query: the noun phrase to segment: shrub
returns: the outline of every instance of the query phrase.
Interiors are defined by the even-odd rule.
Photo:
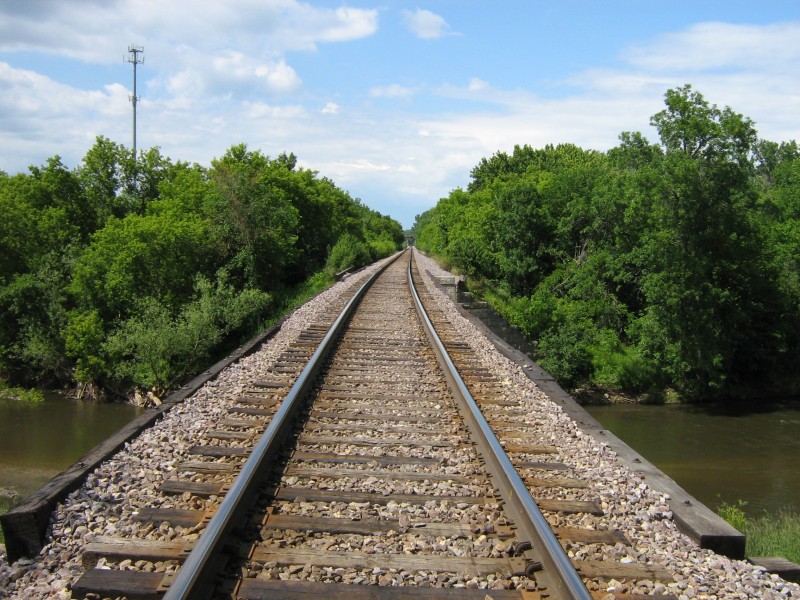
[[[370,263],[372,259],[371,251],[369,245],[361,241],[351,234],[343,234],[330,251],[326,265],[326,269],[334,273],[352,267],[359,268]]]
[[[652,388],[659,380],[657,370],[654,364],[642,355],[635,348],[622,344],[615,332],[607,329],[598,332],[599,343],[590,348],[593,371],[592,382],[601,386],[623,390],[633,393],[640,393]]]
[[[740,498],[734,506],[723,501],[717,508],[717,513],[726,521],[736,529],[742,533],[746,532],[748,521],[743,509],[743,508],[747,503]]]
[[[249,288],[239,292],[227,285],[223,274],[215,285],[201,276],[196,283],[196,299],[183,306],[176,315],[158,299],[148,298],[141,302],[135,316],[127,319],[109,339],[105,347],[116,364],[116,376],[120,379],[130,381],[137,385],[163,391],[171,388],[182,378],[200,370],[207,364],[214,351],[229,334],[256,324],[270,305],[271,296],[265,292]]]

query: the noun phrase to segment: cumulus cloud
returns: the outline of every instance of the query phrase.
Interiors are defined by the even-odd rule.
[[[428,10],[422,9],[418,9],[415,11],[404,10],[403,15],[404,21],[409,30],[416,36],[423,39],[437,39],[442,37],[447,34],[449,30],[449,26],[443,17]]]
[[[0,164],[0,170],[11,172],[44,162],[43,158],[58,154],[70,160],[78,160],[101,132],[129,136],[129,114],[128,91],[120,85],[112,84],[100,90],[83,90],[59,83],[33,71],[15,68],[5,62],[0,62],[0,122],[0,155],[7,164]],[[43,157],[43,148],[49,153]]]
[[[202,61],[186,61],[182,69],[168,78],[167,88],[177,96],[195,96],[206,95],[228,97],[232,96],[251,97],[266,94],[270,95],[289,94],[299,91],[302,86],[302,82],[296,72],[282,60],[264,62],[247,56],[239,51],[228,50]]]
[[[13,0],[0,2],[0,51],[29,50],[58,53],[89,62],[106,63],[118,61],[120,39],[165,48],[173,47],[175,40],[204,52],[216,50],[223,41],[235,37],[238,47],[248,54],[281,53],[291,50],[314,50],[319,43],[341,42],[363,38],[376,33],[378,25],[378,10],[347,7],[332,9],[318,7],[296,0],[173,0],[118,0],[114,2],[92,0],[78,4],[57,0]]]

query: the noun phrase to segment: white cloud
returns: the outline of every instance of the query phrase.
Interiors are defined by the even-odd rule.
[[[388,86],[372,88],[369,92],[370,97],[382,97],[393,98],[414,95],[414,89],[396,84],[392,84]]]
[[[487,82],[482,80],[478,78],[471,78],[468,85],[468,90],[471,92],[482,92],[487,90],[491,87]]]
[[[42,164],[47,157],[58,154],[73,164],[93,143],[96,136],[102,134],[123,136],[127,140],[130,136],[130,107],[127,90],[119,85],[110,85],[101,90],[82,90],[56,82],[49,78],[29,70],[15,68],[4,62],[0,62],[0,152],[5,164],[0,164],[0,169],[11,172],[21,170],[30,165]],[[43,156],[43,149],[49,153]]]
[[[770,63],[796,63],[800,58],[800,23],[782,23],[760,26],[713,22],[695,24],[683,31],[663,34],[645,46],[637,46],[629,49],[623,54],[631,65],[650,71],[677,71],[692,72],[721,69],[743,70],[769,68]]]
[[[403,10],[403,16],[404,20],[409,30],[416,36],[423,39],[437,39],[443,37],[449,31],[449,26],[443,17],[430,11],[423,9],[418,9],[415,11]]]
[[[322,114],[330,115],[334,115],[339,113],[340,109],[339,105],[333,102],[327,102],[321,110]]]
[[[184,60],[183,68],[169,77],[167,84],[169,91],[177,96],[198,96],[207,94],[213,96],[236,96],[249,97],[264,94],[291,94],[301,90],[302,83],[298,75],[283,59],[272,61],[260,61],[247,56],[241,52],[228,50],[203,60]]]
[[[255,71],[257,77],[264,80],[267,88],[270,92],[281,93],[291,93],[299,90],[301,86],[301,81],[297,73],[282,60],[269,64],[262,64],[257,67]]]
[[[284,120],[301,119],[307,117],[307,112],[304,107],[297,105],[271,105],[260,102],[255,102],[251,103],[247,102],[243,106],[244,112],[248,118],[255,119],[277,119]]]
[[[319,43],[341,42],[363,38],[376,33],[378,25],[378,10],[344,7],[330,10],[295,0],[176,0],[118,0],[114,2],[95,0],[78,4],[56,0],[35,1],[6,1],[0,3],[0,51],[31,50],[56,53],[95,63],[118,62],[121,45],[131,42],[166,49],[174,46],[176,40],[201,52],[218,51],[233,32],[238,47],[248,54],[282,53],[288,50],[314,50]]]

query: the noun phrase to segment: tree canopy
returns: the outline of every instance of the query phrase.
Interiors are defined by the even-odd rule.
[[[76,168],[69,170],[57,156],[21,175],[0,174],[0,338],[0,377],[27,384],[88,384],[121,393],[135,385],[164,391],[206,365],[214,355],[255,330],[280,308],[285,295],[317,273],[330,282],[333,271],[352,266],[359,267],[399,249],[405,239],[399,223],[370,209],[318,173],[298,167],[296,156],[284,153],[273,159],[242,144],[231,147],[208,167],[171,161],[155,147],[135,155],[123,146],[100,136]]]
[[[672,389],[689,398],[705,398],[797,392],[800,361],[799,227],[800,165],[797,143],[759,140],[753,122],[730,108],[714,106],[689,85],[666,91],[665,108],[650,119],[661,140],[656,145],[637,132],[622,132],[619,145],[604,153],[563,144],[538,149],[517,145],[511,154],[500,152],[479,162],[466,189],[457,189],[417,219],[414,231],[417,245],[467,274],[490,301],[537,344],[537,359],[565,385],[611,388],[634,394]]]

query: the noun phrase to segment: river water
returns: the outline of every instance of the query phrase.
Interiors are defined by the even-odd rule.
[[[796,402],[757,402],[711,406],[677,405],[637,405],[588,406],[587,410],[606,427],[666,473],[712,510],[722,501],[733,503],[740,499],[747,501],[744,512],[753,515],[788,507],[800,512],[800,403]],[[137,415],[142,410],[126,404],[81,402],[51,392],[42,403],[33,405],[0,400],[0,487],[12,487],[22,496],[31,493]]]
[[[36,490],[54,476],[72,464],[89,450],[135,417],[141,410],[131,405],[114,403],[99,403],[73,400],[56,393],[47,393],[44,401],[37,404],[29,404],[0,399],[0,487],[11,488],[23,497]]]
[[[733,505],[740,499],[747,503],[743,508],[746,514],[753,516],[786,508],[800,511],[800,400],[788,401],[757,401],[709,406],[680,405],[618,405],[585,407],[601,424],[680,484],[683,488],[713,510],[723,501]]]

